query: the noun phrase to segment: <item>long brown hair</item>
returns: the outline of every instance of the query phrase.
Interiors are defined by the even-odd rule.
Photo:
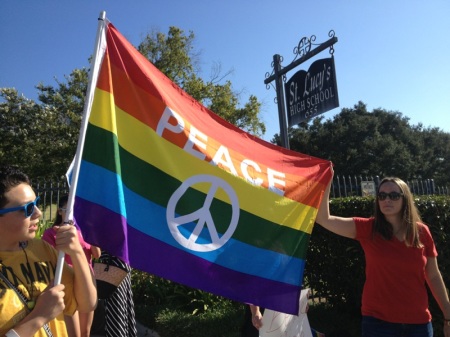
[[[395,184],[399,187],[402,194],[403,201],[402,212],[402,225],[406,231],[406,245],[419,248],[423,246],[421,242],[420,243],[418,222],[422,222],[420,215],[414,202],[413,194],[411,192],[407,184],[401,179],[394,177],[387,177],[381,181],[378,187],[377,194],[378,194],[380,188],[384,183],[391,182]],[[373,234],[380,234],[384,239],[391,240],[394,234],[392,225],[386,219],[384,215],[381,211],[379,205],[378,196],[375,200],[375,219],[373,229]]]

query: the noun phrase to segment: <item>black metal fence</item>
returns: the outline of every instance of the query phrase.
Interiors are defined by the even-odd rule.
[[[378,176],[343,176],[335,175],[331,192],[331,197],[362,196],[376,190],[381,180]],[[61,196],[68,193],[69,189],[66,181],[60,181],[58,182],[41,182],[33,183],[33,187],[41,198],[41,208],[43,212],[43,221],[50,221],[55,217],[58,201]],[[447,186],[436,186],[433,179],[418,180],[407,181],[407,183],[413,193],[417,195],[450,195],[450,188]]]
[[[371,194],[373,190],[377,189],[381,180],[379,176],[343,176],[335,175],[331,191],[331,197],[337,197],[360,196]],[[405,181],[414,195],[450,195],[450,188],[447,186],[436,186],[433,179],[418,179],[410,181]]]
[[[39,207],[43,213],[42,219],[45,221],[51,221],[55,218],[60,197],[69,193],[69,189],[68,185],[66,181],[61,181],[57,182],[32,182],[32,185],[36,192],[36,194],[40,196],[40,203]]]

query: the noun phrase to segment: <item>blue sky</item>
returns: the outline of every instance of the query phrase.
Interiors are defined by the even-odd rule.
[[[264,139],[269,140],[280,130],[274,88],[267,90],[264,81],[266,72],[272,72],[271,62],[274,54],[280,54],[284,59],[282,65],[287,66],[294,58],[293,50],[302,37],[315,35],[317,44],[326,41],[330,30],[334,30],[338,40],[334,52],[340,107],[323,114],[325,118],[331,118],[343,108],[351,108],[359,101],[366,103],[370,111],[377,108],[401,112],[414,125],[420,123],[450,132],[450,19],[450,2],[446,0],[374,0],[370,1],[356,0],[327,1],[321,0],[289,0],[277,1],[255,0],[194,0],[190,1],[172,0],[159,1],[143,0],[124,1],[86,0],[75,1],[63,0],[0,0],[0,87],[14,87],[28,98],[36,99],[37,93],[35,87],[39,82],[56,86],[55,78],[60,81],[75,68],[89,67],[88,58],[93,52],[99,13],[104,10],[108,18],[135,47],[152,28],[167,34],[170,25],[195,33],[195,49],[200,52],[202,77],[208,80],[214,64],[220,64],[223,73],[233,70],[229,78],[235,91],[241,92],[242,103],[253,93],[262,103],[262,118],[268,128]],[[288,79],[298,70],[306,70],[317,57],[287,73]],[[323,51],[317,58],[328,57],[328,51]]]

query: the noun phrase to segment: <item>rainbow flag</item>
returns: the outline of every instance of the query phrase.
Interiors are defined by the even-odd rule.
[[[330,162],[275,146],[249,134],[224,121],[180,89],[135,49],[110,22],[105,22],[105,45],[87,126],[75,197],[74,215],[87,241],[120,257],[134,268],[196,288],[242,302],[251,303],[282,312],[297,314],[308,242],[323,190],[331,178]]]

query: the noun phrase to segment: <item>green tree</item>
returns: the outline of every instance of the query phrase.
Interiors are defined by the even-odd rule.
[[[85,95],[87,89],[88,79],[88,69],[74,69],[69,76],[65,76],[66,82],[57,82],[57,88],[40,84],[37,87],[39,92],[38,97],[42,106],[55,112],[57,116],[57,120],[47,125],[47,132],[42,141],[45,146],[42,153],[48,160],[46,161],[49,172],[46,176],[59,177],[64,175],[73,158],[76,151],[84,105]],[[44,176],[41,173],[40,177]]]
[[[450,156],[449,145],[449,135],[436,128],[432,129],[423,129],[419,126],[410,126],[408,117],[403,116],[400,112],[387,111],[381,108],[368,112],[365,103],[359,102],[351,109],[345,108],[331,119],[324,121],[323,116],[314,119],[308,124],[303,124],[299,127],[290,129],[290,147],[294,150],[330,160],[334,163],[336,172],[340,175],[351,176],[367,175],[372,176],[398,176],[405,180],[419,179],[435,179],[438,184],[449,184],[450,180],[448,168]],[[273,140],[278,142],[278,137]]]
[[[436,184],[441,186],[450,183],[450,133],[445,133],[437,127],[422,129],[422,125],[420,123],[416,131],[422,136],[419,140],[422,150],[419,159],[422,159],[420,167],[417,167],[417,177],[430,178],[435,179]]]
[[[64,175],[75,153],[77,144],[87,84],[88,71],[84,69],[75,69],[66,79],[67,83],[58,82],[58,87],[37,85],[39,104],[34,101],[18,95],[17,90],[10,88],[0,88],[0,94],[4,101],[0,103],[1,137],[0,158],[2,162],[19,165],[33,178],[48,179],[58,179]]]
[[[194,80],[198,80],[195,75],[198,71],[198,62],[199,54],[194,53],[193,44],[195,37],[193,32],[189,32],[189,35],[185,35],[183,31],[176,27],[170,27],[167,37],[163,32],[153,31],[146,35],[138,46],[139,52],[143,55],[162,72],[181,88],[185,88],[185,83]]]
[[[235,125],[257,136],[263,136],[266,130],[265,125],[259,119],[261,104],[255,96],[251,95],[247,103],[240,107],[239,94],[233,92],[231,82],[227,80],[224,84],[220,84],[230,72],[221,75],[221,65],[216,65],[213,69],[211,78],[206,82],[198,76],[200,71],[198,66],[199,54],[194,52],[193,45],[195,36],[192,31],[187,35],[180,29],[176,27],[170,27],[167,36],[160,32],[154,32],[146,35],[142,42],[138,45],[138,50],[169,78],[195,99],[200,102],[222,118]]]
[[[0,103],[0,164],[13,163],[21,166],[27,169],[30,163],[39,161],[39,153],[37,150],[37,140],[41,132],[39,124],[36,117],[41,115],[41,108],[34,101],[27,99],[23,96],[19,96],[17,91],[13,88],[0,88],[0,94],[4,101]]]

